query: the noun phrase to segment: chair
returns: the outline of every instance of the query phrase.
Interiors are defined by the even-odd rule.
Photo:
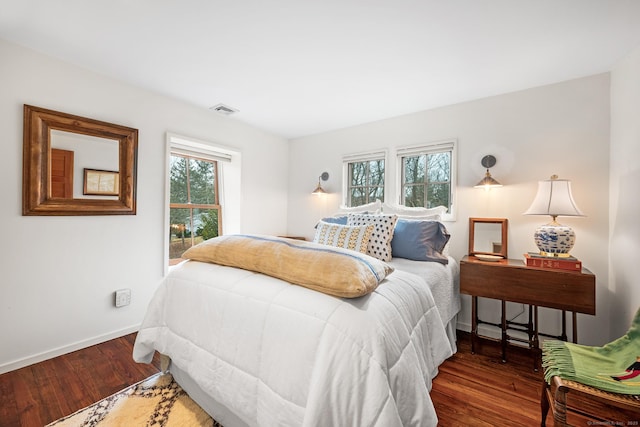
[[[640,396],[619,394],[605,391],[573,381],[563,379],[558,376],[553,376],[551,385],[544,380],[541,401],[542,414],[541,426],[545,426],[549,408],[552,412],[555,426],[568,426],[568,420],[574,425],[620,425],[625,426],[640,425]]]
[[[553,340],[543,342],[543,366],[545,370],[541,400],[541,426],[545,426],[548,413],[551,408],[555,426],[580,425],[640,425],[640,347],[640,310],[637,311],[631,327],[626,335],[602,347],[592,347]],[[636,360],[629,365],[629,359]]]

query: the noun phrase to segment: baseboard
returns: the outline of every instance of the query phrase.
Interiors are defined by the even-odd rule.
[[[482,325],[478,325],[478,333],[479,335],[496,339],[501,339],[501,333],[500,329],[489,325],[484,325],[480,324]],[[469,323],[463,322],[458,321],[456,327],[460,330],[466,332],[471,332],[471,326]]]
[[[478,333],[480,336],[489,337],[495,339],[501,339],[501,332],[500,328],[493,326],[492,325],[482,325],[478,325]],[[460,330],[466,332],[471,332],[471,324],[464,322],[459,322],[458,320],[456,327]],[[512,336],[519,337],[523,339],[527,339],[527,334],[517,331],[510,330],[509,334]]]
[[[132,326],[116,331],[111,332],[106,334],[94,337],[50,350],[31,356],[16,360],[0,365],[0,374],[12,371],[59,356],[113,339],[138,331],[140,327],[140,323],[139,325]]]
[[[465,322],[461,322],[460,320],[457,320],[456,325],[456,329],[466,332],[471,332],[471,326],[470,324]]]

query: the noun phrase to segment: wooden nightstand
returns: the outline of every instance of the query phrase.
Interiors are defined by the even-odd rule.
[[[473,256],[465,256],[460,262],[460,293],[472,295],[472,329],[471,333],[472,353],[475,352],[475,342],[478,337],[478,323],[489,323],[478,320],[477,307],[478,297],[497,299],[502,301],[501,325],[497,325],[501,330],[502,358],[506,363],[506,348],[510,338],[506,332],[509,328],[505,312],[506,301],[530,305],[529,320],[525,327],[529,334],[528,345],[535,353],[534,367],[537,369],[540,352],[539,345],[538,306],[563,310],[562,335],[557,338],[566,340],[566,311],[572,312],[573,341],[577,343],[577,330],[576,313],[595,314],[595,275],[585,269],[580,272],[527,267],[523,261],[510,259],[493,262],[481,261]]]

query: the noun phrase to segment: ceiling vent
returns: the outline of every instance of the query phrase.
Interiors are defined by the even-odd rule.
[[[230,107],[221,103],[211,107],[209,108],[219,114],[228,116],[235,113],[239,111],[238,110]]]

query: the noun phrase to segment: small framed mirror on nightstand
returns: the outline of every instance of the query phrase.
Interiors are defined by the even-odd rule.
[[[508,219],[504,218],[469,218],[469,255],[485,260],[495,261],[508,258],[508,241],[507,237]]]

